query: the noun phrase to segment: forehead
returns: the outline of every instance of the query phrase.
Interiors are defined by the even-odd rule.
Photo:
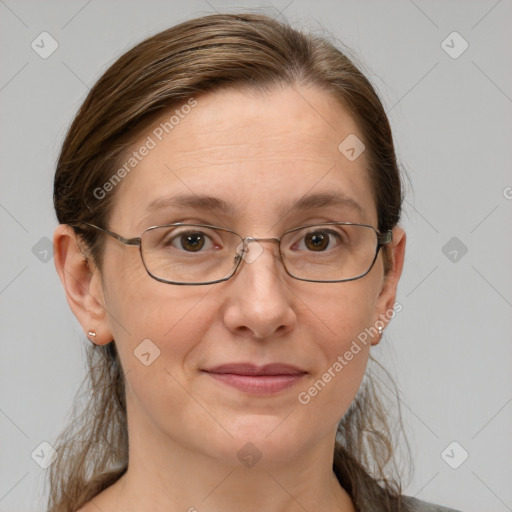
[[[348,159],[338,146],[348,137],[363,138],[355,120],[332,96],[320,89],[294,86],[274,89],[268,92],[229,89],[201,95],[188,104],[194,107],[176,107],[161,117],[133,144],[125,158],[134,152],[145,153],[117,190],[111,224],[131,229],[143,225],[155,212],[176,209],[199,208],[217,210],[223,215],[273,225],[298,201],[302,210],[329,204],[340,209],[340,214],[352,211],[352,219],[338,219],[376,223],[376,212],[367,171],[367,161],[365,151],[356,160]],[[341,201],[326,201],[328,195],[340,197]],[[307,201],[310,195],[317,195],[316,200]],[[149,151],[140,151],[144,146],[150,147]]]

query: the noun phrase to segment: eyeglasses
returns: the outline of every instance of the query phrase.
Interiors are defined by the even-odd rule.
[[[243,237],[229,229],[205,224],[191,224],[177,223],[147,228],[139,237],[126,238],[111,231],[83,221],[77,228],[84,224],[100,231],[126,245],[138,246],[144,267],[150,276],[160,282],[179,285],[201,285],[212,284],[228,280],[235,274],[243,259],[250,264],[264,251],[259,244],[249,254],[249,244],[253,242],[278,241],[280,258],[288,275],[295,279],[313,282],[342,282],[356,280],[366,275],[374,265],[380,248],[392,241],[392,231],[378,232],[373,226],[347,222],[333,222],[297,227],[283,233],[280,238],[263,238]]]

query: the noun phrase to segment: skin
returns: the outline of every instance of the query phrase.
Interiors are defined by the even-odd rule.
[[[296,397],[311,386],[350,347],[353,340],[393,308],[404,259],[405,232],[396,226],[390,248],[392,269],[385,277],[381,250],[373,269],[364,278],[344,283],[309,283],[288,277],[278,257],[277,243],[261,242],[262,253],[251,263],[243,262],[236,275],[226,282],[203,286],[179,286],[160,283],[147,275],[137,250],[106,237],[103,271],[86,262],[71,229],[63,224],[55,230],[55,262],[71,308],[85,331],[96,330],[96,344],[116,343],[126,376],[130,462],[126,475],[83,507],[80,512],[161,511],[287,511],[320,510],[355,511],[350,498],[331,472],[336,426],[353,400],[364,376],[371,345],[380,342],[376,336],[305,406]],[[266,92],[226,90],[197,97],[198,105],[156,146],[118,186],[108,228],[126,237],[138,237],[147,226],[175,222],[200,222],[229,227],[243,236],[278,237],[286,230],[309,223],[335,221],[366,222],[377,227],[377,213],[366,169],[365,153],[351,162],[337,150],[341,141],[351,133],[363,138],[352,116],[321,89],[295,86]],[[253,396],[214,380],[199,369],[239,361],[261,364],[279,362],[296,365],[307,372],[297,385],[269,396]],[[238,208],[235,216],[197,210],[166,208],[148,215],[144,208],[156,198],[190,192],[220,197]],[[278,208],[310,193],[338,191],[358,202],[366,213],[365,219],[354,209],[334,207],[277,215]],[[159,347],[161,354],[149,367],[142,364],[132,352],[147,337]],[[241,463],[236,453],[250,441],[262,455],[261,459],[251,468]],[[138,149],[150,132],[132,146]]]

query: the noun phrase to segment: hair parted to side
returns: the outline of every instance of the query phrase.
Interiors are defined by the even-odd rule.
[[[93,192],[102,187],[122,164],[123,157],[140,135],[167,112],[193,98],[199,102],[201,94],[234,86],[268,91],[275,87],[304,85],[322,88],[349,110],[360,128],[366,148],[369,175],[378,215],[378,229],[383,232],[396,226],[400,218],[402,201],[402,182],[395,154],[391,128],[381,101],[369,81],[342,52],[325,39],[299,31],[262,14],[217,14],[190,20],[150,37],[121,56],[101,77],[90,91],[67,133],[57,165],[54,183],[54,204],[58,220],[61,224],[74,224],[84,221],[106,228],[116,191],[109,192],[99,202]],[[88,399],[80,408],[77,400],[71,423],[56,442],[57,458],[48,470],[49,494],[48,512],[74,512],[121,477],[128,465],[128,438],[123,371],[113,342],[105,346],[87,345],[88,374],[84,382]],[[391,462],[396,469],[394,442],[386,410],[376,393],[374,380],[368,378],[368,370],[361,388],[339,425],[333,465],[334,472],[353,500],[358,511],[407,512],[409,508],[401,493],[400,470],[392,478],[388,473]],[[86,231],[77,230],[95,264],[101,269],[102,239],[96,230]],[[389,253],[383,247],[385,271],[389,270]]]

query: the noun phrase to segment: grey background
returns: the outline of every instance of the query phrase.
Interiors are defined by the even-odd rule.
[[[89,88],[114,59],[139,40],[186,19],[214,12],[266,7],[264,11],[315,31],[326,30],[349,47],[380,93],[393,126],[399,159],[411,178],[402,224],[408,233],[407,259],[397,298],[403,307],[372,354],[391,372],[401,391],[401,406],[416,469],[406,488],[408,494],[470,512],[512,510],[512,381],[511,377],[512,279],[512,176],[510,169],[512,150],[512,1],[464,1],[334,1],[276,0],[272,3],[205,1],[26,1],[0,0],[0,40],[2,49],[0,71],[1,166],[0,215],[3,236],[0,294],[2,349],[0,360],[0,511],[43,511],[43,470],[32,460],[31,453],[43,440],[51,443],[66,421],[75,392],[84,373],[82,348],[87,342],[65,300],[50,254],[44,259],[56,222],[51,203],[53,168],[66,130]],[[60,46],[48,59],[42,59],[30,46],[43,30],[49,32]],[[440,45],[455,30],[470,44],[467,50],[455,60]],[[470,456],[457,470],[449,466],[441,454],[455,440]],[[451,463],[460,461],[460,447],[448,452]],[[462,46],[448,39],[453,51]]]

